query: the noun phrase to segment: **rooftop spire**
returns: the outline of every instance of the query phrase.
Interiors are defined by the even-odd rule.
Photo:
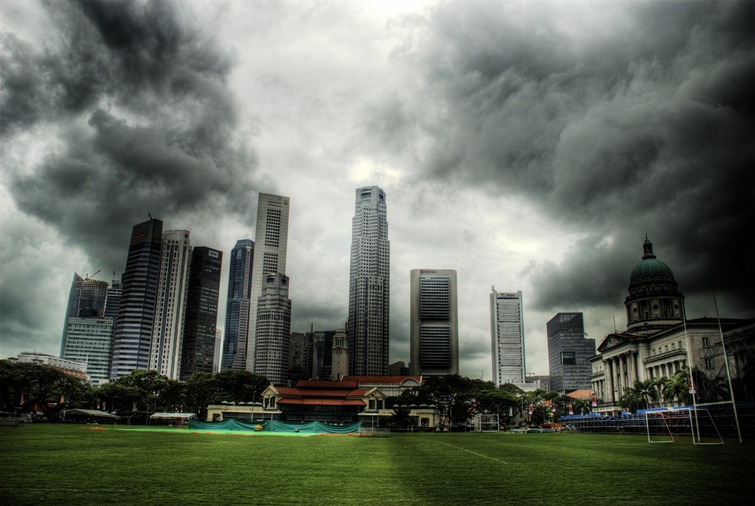
[[[643,259],[654,258],[655,258],[655,256],[653,252],[653,246],[646,234],[645,236],[645,240],[643,244]]]

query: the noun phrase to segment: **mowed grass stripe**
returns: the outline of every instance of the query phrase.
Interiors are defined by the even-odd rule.
[[[124,430],[91,431],[74,425],[36,425],[0,428],[0,498],[3,504],[37,504],[50,501],[67,504],[315,504],[418,504],[632,504],[660,504],[672,501],[696,504],[728,504],[746,502],[755,490],[750,474],[755,462],[752,441],[730,442],[723,446],[694,447],[688,444],[650,445],[642,436],[570,434],[394,434],[386,438],[330,437],[244,437],[198,433]]]

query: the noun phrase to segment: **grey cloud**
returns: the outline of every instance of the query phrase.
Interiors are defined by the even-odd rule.
[[[54,226],[71,243],[85,245],[94,263],[121,269],[130,226],[146,218],[148,212],[165,220],[168,227],[193,225],[170,222],[190,213],[210,221],[230,212],[246,220],[254,206],[249,204],[256,158],[239,133],[235,98],[225,84],[235,56],[198,27],[184,22],[188,17],[177,11],[181,4],[153,1],[147,3],[127,1],[82,1],[44,4],[59,30],[49,34],[49,44],[38,46],[7,33],[1,59],[10,71],[3,74],[3,142],[10,142],[20,131],[44,121],[62,146],[33,167],[11,172],[9,180],[18,208]]]
[[[746,280],[755,279],[755,246],[745,205],[755,197],[755,188],[744,181],[755,162],[753,104],[749,90],[755,88],[755,37],[748,23],[755,8],[751,2],[619,2],[593,9],[593,4],[536,3],[521,11],[515,4],[481,1],[440,4],[395,57],[397,64],[416,68],[418,95],[431,97],[415,105],[419,110],[430,102],[445,113],[424,128],[435,144],[422,156],[424,175],[445,181],[476,185],[491,193],[517,194],[538,200],[541,210],[569,227],[581,226],[588,238],[565,263],[534,266],[530,272],[536,289],[533,299],[539,307],[558,309],[561,300],[580,305],[616,301],[616,282],[624,290],[645,232],[649,234],[689,297],[717,282],[741,301],[732,311],[745,315],[755,307],[755,297]],[[589,238],[611,237],[616,241],[609,250],[596,249]],[[596,276],[597,265],[606,272]]]

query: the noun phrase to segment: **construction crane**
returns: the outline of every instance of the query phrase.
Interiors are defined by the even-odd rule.
[[[95,276],[102,271],[101,270],[101,269],[99,270],[90,276],[87,272],[86,276],[86,280],[92,279]]]

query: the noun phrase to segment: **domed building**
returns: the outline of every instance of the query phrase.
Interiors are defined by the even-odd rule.
[[[688,367],[699,370],[704,374],[713,378],[717,377],[723,369],[723,355],[721,345],[721,335],[742,334],[752,339],[754,325],[753,320],[705,318],[685,320],[684,295],[679,289],[671,268],[654,254],[652,242],[645,236],[642,260],[632,270],[629,281],[628,294],[625,300],[627,326],[625,331],[609,334],[598,347],[598,354],[591,359],[592,366],[591,385],[599,402],[597,411],[607,414],[619,414],[622,410],[620,399],[626,388],[634,386],[635,382],[660,377],[671,378],[676,372]],[[675,401],[666,400],[665,405]]]

